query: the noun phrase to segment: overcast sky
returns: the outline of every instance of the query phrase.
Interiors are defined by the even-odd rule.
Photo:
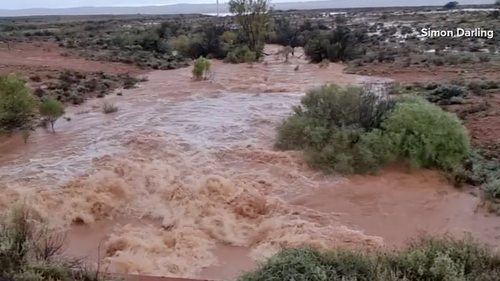
[[[64,8],[88,6],[135,6],[158,5],[162,5],[180,3],[190,3],[194,4],[201,3],[213,3],[216,1],[204,0],[17,0],[13,1],[5,0],[0,0],[0,2],[5,2],[0,4],[0,9],[14,9],[37,8]],[[271,0],[275,3],[280,2],[306,2],[309,0]],[[471,2],[478,2],[489,3],[489,0],[464,0],[460,3]],[[440,5],[448,0],[436,0],[436,5]],[[376,4],[377,0],[368,0],[365,2]],[[332,2],[338,1],[343,3],[343,0],[333,0]],[[220,0],[220,2],[227,2],[227,0]],[[406,2],[404,0],[400,2]]]
[[[180,3],[190,3],[194,4],[203,3],[215,3],[215,1],[205,0],[17,0],[13,1],[5,0],[0,0],[0,9],[14,9],[37,8],[64,8],[88,6],[136,6],[159,5],[164,5]],[[294,2],[307,1],[309,0],[275,0],[271,2]],[[220,2],[226,2],[229,0],[220,0]]]

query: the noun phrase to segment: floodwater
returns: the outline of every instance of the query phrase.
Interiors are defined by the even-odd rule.
[[[476,212],[476,197],[453,190],[435,171],[420,170],[408,175],[400,166],[388,167],[378,176],[356,176],[349,178],[326,176],[307,167],[298,152],[273,151],[274,127],[290,113],[290,106],[297,104],[306,88],[331,81],[343,85],[362,82],[366,78],[342,73],[342,65],[331,65],[327,70],[308,64],[300,58],[292,58],[288,64],[271,57],[266,64],[248,65],[230,65],[214,62],[214,81],[194,82],[190,80],[190,69],[153,72],[148,75],[149,80],[136,89],[122,90],[123,96],[108,96],[105,101],[115,102],[121,108],[117,113],[106,115],[100,109],[103,100],[93,100],[80,107],[67,109],[71,122],[62,119],[56,123],[56,135],[39,129],[25,145],[18,135],[0,141],[0,177],[2,184],[0,207],[6,208],[19,199],[54,227],[68,230],[67,254],[107,263],[109,272],[166,276],[229,279],[255,266],[255,262],[273,254],[283,247],[309,244],[318,247],[359,247],[398,246],[408,237],[417,235],[419,229],[436,233],[470,231],[485,241],[498,244],[499,219]]]

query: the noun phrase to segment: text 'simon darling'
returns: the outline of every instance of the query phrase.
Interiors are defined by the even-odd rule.
[[[492,39],[494,36],[494,30],[486,30],[481,28],[467,29],[462,28],[458,28],[451,30],[436,30],[429,28],[424,28],[420,31],[422,36],[431,38],[436,37],[466,37],[485,38]]]

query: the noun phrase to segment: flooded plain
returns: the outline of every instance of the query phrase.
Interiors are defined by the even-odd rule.
[[[290,107],[297,104],[307,88],[327,82],[333,82],[344,85],[364,82],[366,77],[343,74],[341,64],[322,69],[294,57],[287,64],[271,57],[266,64],[232,65],[214,62],[214,81],[192,82],[190,69],[151,72],[148,80],[136,89],[122,90],[123,96],[110,96],[105,99],[120,106],[117,113],[105,115],[101,111],[102,99],[90,101],[82,106],[68,109],[69,121],[62,119],[56,123],[56,135],[39,129],[25,145],[19,135],[3,139],[0,145],[0,177],[2,184],[0,205],[5,208],[20,199],[54,227],[68,230],[67,253],[107,263],[111,272],[165,276],[229,279],[255,266],[255,262],[271,255],[283,247],[309,244],[320,247],[400,246],[407,237],[417,235],[420,229],[436,233],[470,231],[483,240],[498,245],[500,222],[498,218],[476,212],[477,198],[455,190],[435,171],[421,170],[408,174],[399,166],[388,167],[378,176],[355,176],[348,178],[324,175],[307,167],[299,152],[280,152],[273,149],[276,125],[290,113]]]

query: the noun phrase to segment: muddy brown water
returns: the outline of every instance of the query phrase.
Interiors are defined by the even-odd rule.
[[[279,152],[273,150],[274,128],[290,111],[291,106],[297,104],[307,88],[327,82],[345,84],[358,83],[368,78],[343,74],[341,65],[332,65],[327,69],[321,69],[294,57],[289,64],[270,57],[267,64],[247,65],[230,65],[214,62],[215,79],[210,82],[194,82],[190,80],[190,69],[149,73],[149,80],[136,89],[123,90],[123,96],[108,96],[105,101],[115,102],[121,108],[117,113],[106,115],[99,109],[104,100],[93,100],[82,106],[68,109],[67,115],[72,121],[58,120],[55,135],[41,129],[34,133],[25,146],[19,135],[1,139],[0,150],[2,193],[0,204],[4,209],[20,198],[35,212],[48,219],[53,227],[68,230],[67,254],[105,263],[111,272],[163,276],[232,279],[244,270],[252,269],[257,261],[272,255],[282,247],[309,244],[320,247],[400,246],[407,237],[414,236],[421,230],[437,233],[448,232],[458,234],[469,231],[484,241],[498,245],[500,219],[476,211],[477,197],[452,189],[436,171],[421,170],[408,174],[399,166],[388,167],[378,176],[357,176],[346,178],[324,175],[308,168],[298,152]]]

